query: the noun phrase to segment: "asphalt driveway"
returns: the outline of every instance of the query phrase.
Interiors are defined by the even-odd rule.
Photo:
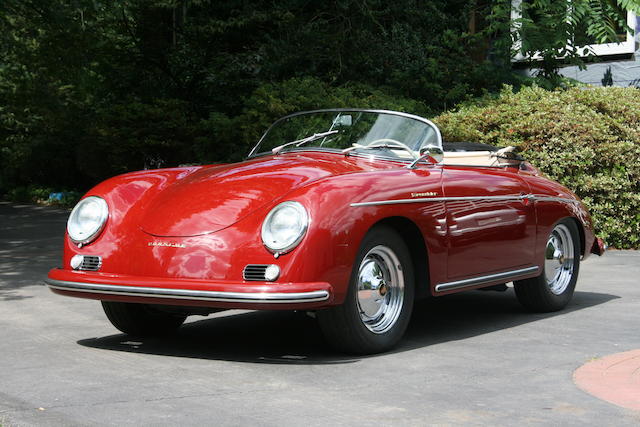
[[[228,311],[206,318],[193,316],[174,338],[138,341],[117,332],[107,321],[98,302],[55,296],[41,283],[49,268],[60,265],[60,252],[67,213],[56,209],[0,203],[0,425],[282,425],[520,425],[639,425],[640,414],[609,404],[579,390],[572,381],[573,371],[586,362],[605,355],[640,348],[640,252],[610,251],[604,258],[592,257],[582,265],[576,295],[566,311],[545,315],[525,313],[510,290],[504,293],[475,291],[419,302],[407,334],[396,352],[370,357],[346,357],[329,351],[314,320],[301,313]]]

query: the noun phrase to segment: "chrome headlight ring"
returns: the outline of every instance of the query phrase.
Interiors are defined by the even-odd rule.
[[[105,200],[100,197],[94,196],[90,196],[81,200],[73,209],[69,217],[67,224],[67,232],[71,240],[75,243],[82,246],[91,242],[98,236],[105,226],[109,213],[108,206]]]
[[[290,251],[300,243],[306,233],[310,220],[307,211],[301,203],[294,201],[287,201],[279,204],[270,211],[263,222],[261,234],[262,240],[266,248],[277,256]]]

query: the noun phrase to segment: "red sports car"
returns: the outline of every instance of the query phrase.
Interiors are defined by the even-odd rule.
[[[205,314],[229,308],[305,310],[314,313],[327,340],[339,350],[356,353],[373,353],[388,350],[399,342],[408,324],[415,299],[487,287],[503,288],[512,281],[517,298],[529,311],[558,311],[569,303],[577,282],[580,260],[592,253],[602,254],[604,244],[595,238],[587,209],[572,192],[545,177],[508,147],[502,149],[475,143],[443,143],[438,127],[428,120],[409,114],[382,110],[334,109],[298,113],[279,119],[267,131],[242,163],[185,167],[134,172],[112,178],[92,188],[71,212],[67,227],[62,268],[51,269],[46,282],[53,291],[63,295],[101,300],[108,319],[122,332],[140,336],[165,333],[179,327],[189,314]]]

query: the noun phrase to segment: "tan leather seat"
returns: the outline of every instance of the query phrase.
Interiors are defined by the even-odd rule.
[[[508,153],[512,153],[515,149],[515,147],[509,146],[494,152],[490,151],[471,151],[459,152],[445,151],[442,163],[446,165],[457,165],[480,166],[492,166],[496,167],[512,165],[518,165],[520,160],[508,157]]]

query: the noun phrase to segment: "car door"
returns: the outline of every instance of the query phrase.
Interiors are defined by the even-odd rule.
[[[534,204],[526,197],[529,193],[528,185],[518,174],[517,168],[454,166],[444,166],[443,171],[443,192],[446,200],[448,249],[447,266],[447,277],[456,280],[515,270],[533,265],[534,253],[536,224]]]

